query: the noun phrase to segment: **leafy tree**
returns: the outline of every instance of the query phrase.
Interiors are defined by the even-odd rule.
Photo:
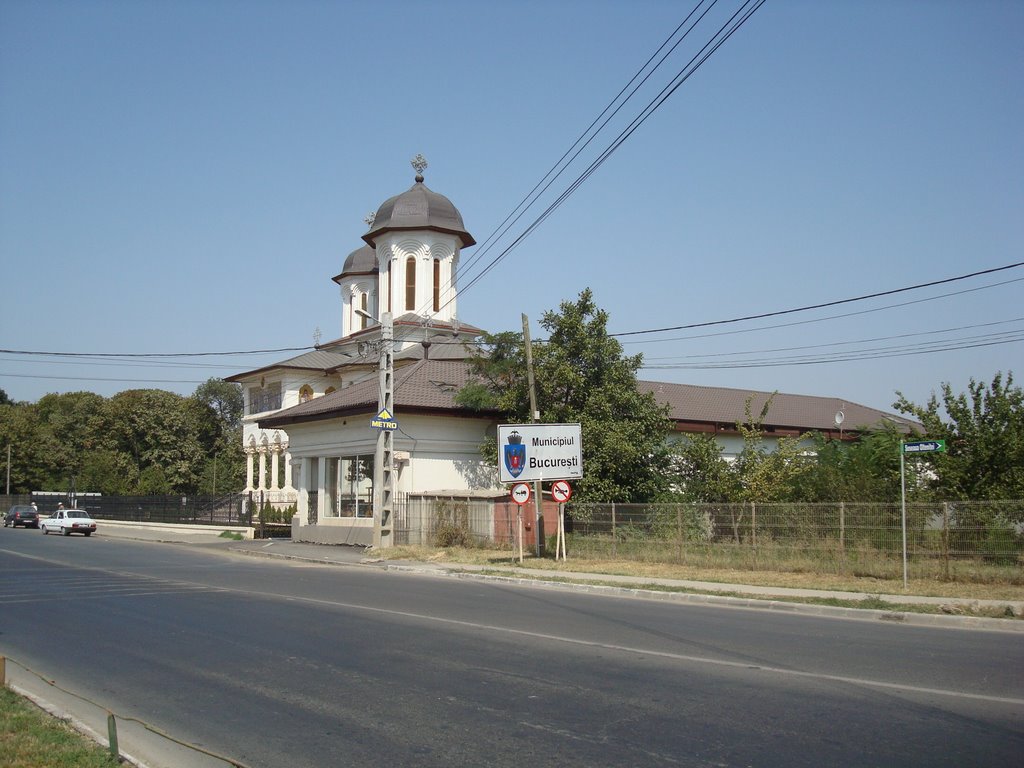
[[[562,302],[559,311],[545,311],[540,323],[549,335],[548,341],[533,344],[535,380],[541,423],[581,423],[584,476],[574,487],[574,497],[582,501],[638,502],[653,499],[665,486],[666,437],[669,426],[667,406],[659,406],[651,394],[641,394],[636,387],[636,374],[643,356],[624,356],[620,342],[607,334],[608,314],[597,307],[588,288],[573,302]],[[486,350],[471,362],[475,379],[459,393],[456,401],[467,407],[497,409],[510,421],[531,422],[524,347],[521,334],[509,332],[485,336]],[[491,461],[497,462],[497,447],[492,441],[485,450]]]
[[[890,425],[882,430],[860,430],[860,437],[854,441],[838,441],[826,439],[819,433],[813,434],[815,456],[810,462],[810,468],[795,479],[794,495],[796,500],[807,502],[891,502],[900,497],[899,443],[903,436]]]
[[[808,438],[806,434],[799,437],[779,437],[773,451],[766,446],[763,424],[775,395],[767,399],[756,419],[752,413],[752,398],[748,397],[745,404],[746,423],[738,422],[737,427],[743,439],[743,447],[732,468],[736,475],[739,488],[738,501],[769,502],[792,500],[792,490],[798,477],[807,469],[806,452],[802,442]]]
[[[107,401],[107,428],[104,438],[104,448],[125,454],[131,473],[141,479],[144,471],[154,467],[159,468],[172,493],[192,493],[196,492],[203,462],[216,443],[217,428],[208,418],[208,411],[197,400],[161,390],[125,390]],[[150,483],[144,488],[140,485],[139,492],[152,492]]]
[[[9,405],[13,402],[8,395],[3,389],[0,389],[0,405]]]
[[[947,452],[930,455],[934,470],[934,478],[929,485],[936,496],[947,499],[974,500],[1024,499],[1024,391],[1013,384],[1012,371],[1003,379],[1002,373],[997,373],[989,385],[971,379],[966,393],[955,394],[948,382],[941,385],[941,403],[934,393],[924,406],[915,405],[899,392],[895,408],[914,417],[921,422],[928,438],[946,440]]]
[[[10,487],[13,493],[22,494],[45,487],[46,470],[45,465],[45,451],[37,437],[39,430],[39,421],[37,409],[34,405],[25,403],[0,404],[0,443],[5,453],[9,445],[11,449]]]
[[[736,476],[730,464],[722,455],[723,447],[712,434],[686,435],[670,445],[669,466],[671,486],[664,499],[697,502],[729,502],[738,497],[738,485]]]

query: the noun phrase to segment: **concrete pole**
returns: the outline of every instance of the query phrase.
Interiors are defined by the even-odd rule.
[[[396,476],[394,463],[393,430],[379,429],[374,464],[374,520],[373,547],[391,547],[395,541],[392,534]],[[394,402],[393,317],[391,312],[383,312],[381,316],[381,346],[379,362],[379,411],[386,410],[394,417]]]
[[[532,354],[532,346],[527,315],[523,313],[522,322],[527,369],[531,416],[531,422],[536,424],[539,420],[539,412],[537,404]],[[543,514],[542,507],[542,482],[537,479],[534,483],[536,556],[543,557],[545,551]]]

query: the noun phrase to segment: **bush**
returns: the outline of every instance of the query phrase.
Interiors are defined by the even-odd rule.
[[[471,546],[472,540],[469,524],[469,512],[468,505],[464,502],[440,499],[434,502],[434,517],[435,523],[432,535],[433,545],[442,548]]]

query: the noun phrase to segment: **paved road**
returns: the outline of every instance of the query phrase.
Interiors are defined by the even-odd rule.
[[[0,651],[107,705],[254,766],[397,765],[594,766],[1009,765],[1024,752],[1024,641],[1019,633],[906,626],[696,605],[680,605],[487,583],[445,580],[354,565],[349,568],[264,560],[232,554],[225,545],[175,546],[102,538],[44,537],[33,531],[0,530]]]

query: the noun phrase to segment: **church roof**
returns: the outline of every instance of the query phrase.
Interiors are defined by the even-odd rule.
[[[369,245],[364,245],[349,254],[344,263],[343,268],[341,273],[331,279],[335,282],[340,282],[345,275],[356,274],[375,274],[378,270],[378,261],[375,250]]]
[[[474,245],[476,241],[465,228],[461,214],[447,197],[431,190],[423,184],[423,176],[417,175],[415,184],[405,192],[390,198],[380,205],[376,213],[370,229],[363,237],[367,244],[372,246],[376,238],[388,231],[415,230],[432,230],[453,234],[459,237],[464,248]]]
[[[422,360],[395,370],[394,389],[394,410],[400,419],[402,412],[419,411],[465,411],[466,415],[491,416],[495,414],[464,409],[456,405],[455,396],[469,379],[469,369],[464,361]],[[279,412],[259,420],[259,428],[280,428],[293,424],[377,411],[379,400],[379,383],[376,375],[368,379]]]
[[[354,357],[350,354],[322,349],[314,349],[289,359],[271,364],[260,368],[226,377],[224,381],[239,382],[268,371],[282,369],[307,370],[321,372],[329,372],[353,361]]]

